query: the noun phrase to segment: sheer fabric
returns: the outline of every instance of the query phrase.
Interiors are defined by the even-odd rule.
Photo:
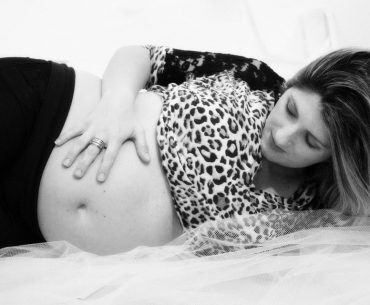
[[[370,278],[370,220],[366,217],[349,217],[330,210],[291,212],[274,210],[268,212],[209,222],[189,231],[170,243],[161,247],[138,247],[128,252],[106,256],[100,256],[82,251],[67,242],[56,242],[0,249],[0,304],[135,304],[152,305],[253,304],[336,304],[370,304],[368,285]],[[235,232],[243,233],[236,238]]]

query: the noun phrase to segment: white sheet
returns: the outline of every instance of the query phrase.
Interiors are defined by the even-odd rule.
[[[8,305],[173,305],[293,305],[370,305],[370,295],[368,291],[368,284],[370,280],[370,234],[369,227],[343,228],[324,228],[293,233],[263,244],[258,247],[211,257],[194,257],[182,244],[155,248],[140,247],[126,253],[111,256],[101,257],[80,251],[67,243],[54,243],[42,248],[33,247],[13,249],[20,252],[16,257],[0,258],[0,296],[1,304]],[[25,249],[32,252],[21,254]]]

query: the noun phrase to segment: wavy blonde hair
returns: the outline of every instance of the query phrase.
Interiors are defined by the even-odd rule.
[[[302,69],[286,84],[287,88],[294,87],[320,94],[321,99],[323,119],[330,132],[331,158],[325,162],[309,167],[307,174],[318,183],[316,201],[316,207],[338,209],[347,214],[356,215],[363,214],[370,215],[370,123],[370,51],[357,49],[340,49],[319,58]]]

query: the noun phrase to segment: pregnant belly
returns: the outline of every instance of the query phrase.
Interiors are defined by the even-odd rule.
[[[176,215],[171,198],[166,178],[162,170],[157,146],[155,129],[162,105],[161,99],[154,93],[144,92],[139,94],[135,102],[135,112],[145,131],[152,161],[148,164],[142,163],[138,157],[133,143],[129,141],[122,146],[107,181],[102,184],[96,182],[96,174],[102,158],[100,154],[82,180],[73,179],[74,166],[68,169],[62,168],[61,163],[75,139],[58,148],[55,148],[50,156],[44,171],[39,190],[38,211],[38,218],[41,231],[47,241],[65,240],[85,250],[101,254],[107,254],[125,251],[140,245],[155,246],[167,243],[182,233],[181,225]],[[100,79],[87,73],[76,72],[76,85],[72,104],[64,128],[79,120],[90,111],[100,99],[101,89],[101,83]]]

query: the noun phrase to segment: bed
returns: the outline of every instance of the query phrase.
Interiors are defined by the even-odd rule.
[[[211,237],[207,226],[189,233],[162,247],[138,247],[126,253],[106,256],[100,256],[85,252],[64,241],[35,245],[28,245],[0,250],[0,305],[17,304],[121,304],[160,305],[241,304],[370,304],[368,285],[370,278],[370,227],[367,219],[354,219],[350,226],[333,227],[306,226],[297,231],[286,230],[261,243],[244,243],[236,248],[226,243],[225,236],[231,236],[234,223],[220,234],[216,232]],[[345,1],[323,0],[302,1],[284,0],[202,0],[135,0],[51,0],[3,0],[0,5],[0,26],[1,56],[25,56],[48,59],[66,63],[78,69],[85,70],[101,76],[110,57],[117,48],[123,45],[138,44],[166,45],[178,48],[229,53],[262,59],[286,79],[313,58],[340,47],[370,47],[370,29],[368,15],[370,4],[364,0]],[[223,251],[209,255],[202,250],[221,246]]]

